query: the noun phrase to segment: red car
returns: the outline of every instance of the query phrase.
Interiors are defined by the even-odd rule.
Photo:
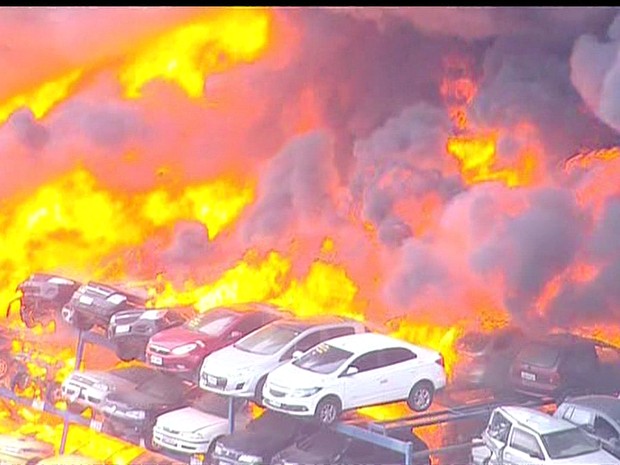
[[[155,334],[150,338],[146,348],[146,360],[148,364],[159,369],[171,372],[190,375],[192,380],[197,380],[203,359],[212,352],[235,342],[244,336],[288,314],[274,306],[262,303],[245,303],[214,308],[204,313],[197,315],[182,325],[164,330]]]

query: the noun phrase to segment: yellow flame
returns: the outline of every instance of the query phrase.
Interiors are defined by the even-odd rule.
[[[487,181],[500,181],[510,187],[518,186],[530,183],[536,166],[536,159],[533,153],[526,152],[522,154],[516,167],[502,169],[495,167],[496,159],[497,137],[496,133],[486,135],[461,135],[448,138],[446,150],[459,161],[462,174],[467,184],[472,184]]]
[[[177,83],[191,98],[202,97],[206,75],[225,70],[239,63],[254,61],[265,48],[269,37],[270,16],[267,11],[248,8],[235,8],[208,18],[178,28],[162,36],[153,44],[137,56],[135,60],[121,71],[119,79],[124,86],[126,97],[134,99],[140,97],[142,88],[149,82],[155,79],[161,79]]]
[[[53,107],[64,99],[82,76],[83,72],[80,68],[55,80],[46,83],[31,91],[16,95],[7,101],[0,105],[0,123],[5,122],[12,113],[23,107],[29,107],[36,119],[40,119],[46,115]]]

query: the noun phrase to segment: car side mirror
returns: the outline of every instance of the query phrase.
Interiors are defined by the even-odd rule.
[[[233,330],[229,335],[229,339],[236,339],[241,337],[242,335],[242,333],[241,332],[237,330]]]
[[[303,354],[303,351],[299,350],[295,351],[294,351],[292,355],[292,359],[295,360],[299,359]]]
[[[351,376],[359,372],[359,370],[357,367],[353,366],[350,366],[343,372],[342,376]]]

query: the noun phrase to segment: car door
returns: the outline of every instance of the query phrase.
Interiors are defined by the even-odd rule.
[[[620,436],[618,431],[614,425],[606,418],[600,414],[596,414],[594,420],[592,429],[594,436],[600,440],[604,448],[613,454],[618,456],[620,452]]]
[[[494,411],[487,426],[483,432],[482,435],[483,442],[490,451],[494,459],[488,463],[498,463],[497,457],[501,456],[508,443],[513,424],[503,415],[501,411]]]
[[[344,391],[343,409],[347,409],[367,405],[371,405],[381,398],[383,387],[380,382],[382,375],[380,368],[381,364],[380,355],[380,351],[371,351],[361,355],[351,361],[341,376],[343,380]],[[357,368],[357,373],[349,375],[345,374],[350,367]]]
[[[414,377],[418,368],[416,363],[417,355],[406,348],[395,347],[383,349],[379,352],[380,362],[378,370],[381,375],[379,381],[381,388],[380,392],[382,401],[395,401],[407,398],[414,383]]]
[[[545,458],[543,454],[541,445],[539,444],[537,436],[516,426],[512,429],[508,445],[504,449],[502,455],[503,461],[503,465],[535,465],[544,464]]]

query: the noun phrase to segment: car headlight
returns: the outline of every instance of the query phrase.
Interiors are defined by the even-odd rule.
[[[199,346],[195,343],[190,343],[174,348],[171,352],[176,355],[183,355],[188,353],[196,349]]]
[[[146,416],[146,412],[142,410],[135,410],[126,412],[126,416],[139,420],[144,420]]]
[[[243,463],[254,464],[261,464],[263,461],[262,457],[244,454],[240,456],[238,460]]]
[[[309,397],[319,392],[322,388],[320,387],[313,387],[315,388],[301,389],[297,389],[291,392],[291,397]]]
[[[192,440],[199,440],[203,439],[203,435],[202,432],[198,431],[196,432],[182,432],[181,435],[184,438]]]

